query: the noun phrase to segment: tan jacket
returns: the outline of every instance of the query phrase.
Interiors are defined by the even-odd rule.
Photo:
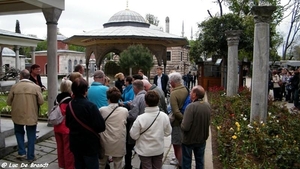
[[[33,82],[27,79],[22,79],[17,84],[13,85],[9,93],[7,100],[7,105],[11,106],[13,108],[12,109],[11,113],[13,122],[20,125],[36,125],[38,120],[38,111],[39,105],[42,105],[44,101],[42,95],[40,86],[37,85]]]
[[[102,143],[105,150],[105,156],[121,157],[125,155],[126,153],[126,126],[128,114],[128,110],[126,108],[122,107],[118,107],[108,118],[105,123],[106,130],[100,134]],[[104,120],[106,118],[118,104],[116,103],[112,103],[107,106],[101,107],[99,110]]]
[[[170,95],[170,100],[171,110],[174,115],[175,115],[175,119],[173,123],[172,122],[172,126],[180,126],[181,120],[182,122],[183,117],[182,112],[181,114],[180,109],[183,105],[188,94],[189,94],[185,86],[181,85],[173,89]]]

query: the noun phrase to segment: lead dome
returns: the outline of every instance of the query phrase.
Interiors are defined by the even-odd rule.
[[[142,16],[138,13],[134,11],[132,11],[128,9],[124,10],[123,10],[116,13],[108,20],[108,22],[103,25],[104,27],[119,26],[131,26],[144,27],[148,27],[150,26]]]

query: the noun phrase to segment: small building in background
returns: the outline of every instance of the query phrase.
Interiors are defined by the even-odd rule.
[[[4,47],[2,51],[2,64],[3,64],[2,68],[3,72],[7,71],[4,69],[8,69],[10,67],[16,67],[16,60],[15,62],[16,58],[16,53],[11,49],[7,47]],[[20,70],[26,69],[25,68],[25,56],[21,55],[19,55],[20,63]]]
[[[68,44],[64,43],[63,40],[68,38],[58,32],[57,39],[57,57],[58,65],[57,69],[58,75],[66,75],[74,71],[74,67],[79,64],[81,64],[85,65],[85,52],[81,52],[70,50]],[[47,75],[47,50],[43,50],[45,51],[36,51],[35,54],[35,63],[41,66],[41,75]]]

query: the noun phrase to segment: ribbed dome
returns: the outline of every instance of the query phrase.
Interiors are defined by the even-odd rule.
[[[2,56],[16,56],[16,54],[12,49],[5,47],[4,47],[2,51]]]
[[[128,9],[120,11],[115,14],[109,19],[108,23],[115,22],[140,22],[144,23],[146,22],[144,18],[138,13],[130,10]]]
[[[146,21],[139,13],[132,11],[128,9],[126,9],[118,12],[111,17],[108,22],[103,25],[104,27],[119,26],[131,26],[144,27],[148,27],[151,25],[146,22]]]

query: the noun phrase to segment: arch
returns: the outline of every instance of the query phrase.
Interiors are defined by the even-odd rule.
[[[70,58],[68,61],[68,73],[71,73],[73,69],[72,66],[72,60]]]
[[[77,59],[76,58],[74,61],[74,68],[78,63]]]

